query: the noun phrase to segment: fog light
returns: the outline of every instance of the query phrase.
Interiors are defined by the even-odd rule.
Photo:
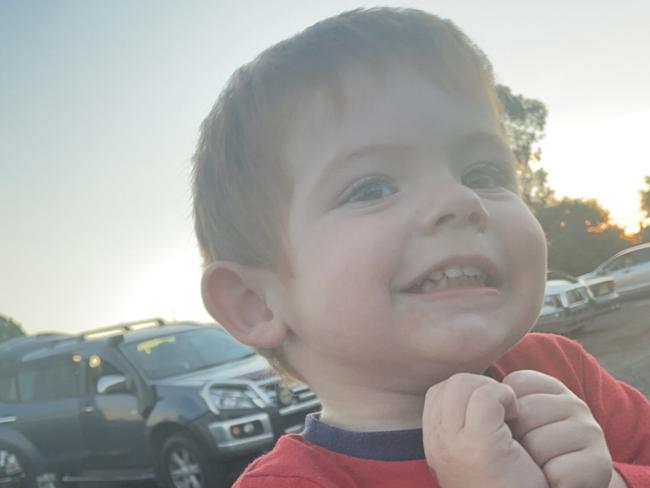
[[[261,433],[263,430],[262,424],[258,421],[254,421],[236,425],[231,427],[230,430],[231,435],[235,438],[243,438],[252,436]]]

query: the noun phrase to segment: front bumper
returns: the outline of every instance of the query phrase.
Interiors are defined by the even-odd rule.
[[[320,410],[320,403],[317,398],[306,402],[281,408],[277,410],[273,409],[251,412],[243,416],[216,420],[212,414],[202,422],[207,429],[209,437],[219,456],[228,457],[257,453],[270,449],[281,435],[302,432],[304,425],[304,419],[307,414]]]
[[[568,309],[560,310],[556,312],[540,316],[533,329],[538,332],[547,332],[563,334],[569,333],[577,329],[584,327],[595,315],[595,311],[588,306],[584,306],[572,310]]]

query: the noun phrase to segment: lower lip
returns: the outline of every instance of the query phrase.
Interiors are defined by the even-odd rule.
[[[495,297],[500,295],[499,290],[495,288],[485,287],[469,287],[465,288],[459,287],[461,288],[437,289],[433,289],[427,292],[421,293],[409,293],[410,296],[417,297],[428,300],[461,299],[467,299],[479,297]]]

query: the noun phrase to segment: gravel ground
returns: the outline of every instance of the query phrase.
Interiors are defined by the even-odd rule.
[[[625,303],[620,311],[598,317],[594,323],[586,327],[584,331],[574,337],[592,354],[597,357],[601,364],[613,375],[619,379],[637,388],[650,398],[650,298],[636,301]]]

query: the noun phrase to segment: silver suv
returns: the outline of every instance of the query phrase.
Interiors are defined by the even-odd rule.
[[[598,266],[595,270],[580,277],[581,278],[590,278],[607,275],[615,279],[617,292],[623,297],[635,297],[650,293],[650,243],[646,243],[629,248],[621,251]]]

